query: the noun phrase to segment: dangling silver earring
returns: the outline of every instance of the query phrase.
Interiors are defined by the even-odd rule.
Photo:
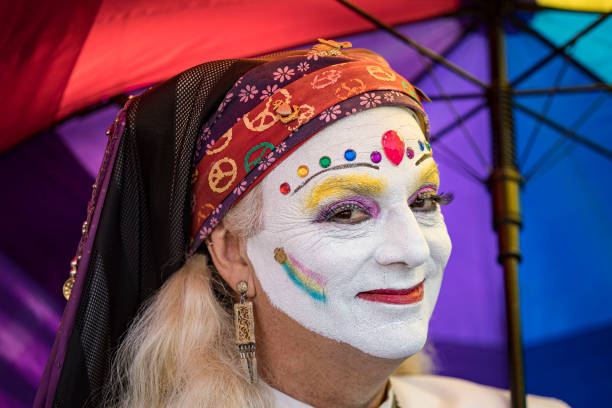
[[[253,383],[257,382],[257,363],[255,353],[256,349],[253,306],[252,302],[248,301],[246,294],[248,289],[248,285],[246,281],[240,281],[237,285],[237,291],[241,294],[240,302],[234,304],[234,318],[236,343],[241,359],[241,365],[248,377],[249,383]]]

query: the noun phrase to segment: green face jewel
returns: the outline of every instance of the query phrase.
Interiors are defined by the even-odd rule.
[[[329,167],[331,163],[331,159],[327,156],[323,156],[325,157],[321,157],[319,162],[321,167],[325,168]]]

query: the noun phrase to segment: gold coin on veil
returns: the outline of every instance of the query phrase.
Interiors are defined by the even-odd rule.
[[[63,285],[62,290],[64,296],[66,300],[68,300],[70,296],[74,283],[74,279],[72,276],[67,279]]]

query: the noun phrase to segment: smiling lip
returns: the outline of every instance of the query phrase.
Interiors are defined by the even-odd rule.
[[[356,296],[367,301],[394,304],[410,304],[419,302],[423,299],[424,293],[424,281],[416,286],[408,289],[379,289],[366,292],[361,292]]]

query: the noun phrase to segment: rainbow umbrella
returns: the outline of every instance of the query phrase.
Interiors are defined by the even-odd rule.
[[[513,390],[513,406],[524,406],[523,391],[562,398],[573,406],[599,406],[612,398],[609,345],[612,339],[612,280],[607,263],[612,218],[605,209],[610,197],[606,175],[612,174],[612,145],[607,124],[611,117],[610,90],[612,71],[610,1],[464,2],[443,0],[406,5],[405,1],[345,1],[315,0],[298,4],[273,1],[159,1],[135,2],[65,0],[61,7],[41,2],[10,4],[3,11],[0,87],[5,104],[0,129],[0,183],[2,194],[0,263],[4,278],[0,284],[2,330],[0,334],[0,406],[30,406],[64,306],[60,289],[78,241],[91,186],[106,144],[105,129],[129,94],[163,80],[191,66],[212,59],[261,54],[280,49],[311,46],[317,37],[332,38],[379,51],[400,73],[425,91],[433,101],[427,108],[432,120],[432,143],[442,176],[442,190],[454,192],[457,200],[444,211],[454,247],[429,333],[439,372]]]

